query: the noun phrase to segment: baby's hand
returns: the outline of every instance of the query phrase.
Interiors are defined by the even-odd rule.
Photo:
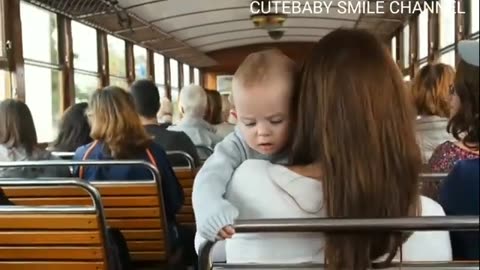
[[[235,232],[234,228],[231,226],[229,225],[224,227],[219,231],[218,236],[219,238],[224,240],[227,239],[231,239],[233,235]]]

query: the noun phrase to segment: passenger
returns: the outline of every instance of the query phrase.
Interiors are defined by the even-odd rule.
[[[37,139],[36,131],[31,113],[26,104],[21,101],[10,99],[0,102],[0,161],[27,161],[54,160],[58,159],[49,152],[40,148]],[[71,175],[67,166],[60,166],[58,167],[34,167],[28,168],[24,167],[10,168],[0,168],[0,177],[18,177],[25,178],[48,177],[67,177]]]
[[[297,71],[297,66],[293,61],[279,51],[273,50],[266,50],[249,55],[235,72],[232,91],[235,109],[239,121],[235,132],[230,134],[215,148],[215,152],[205,163],[195,178],[192,197],[193,207],[196,219],[197,230],[205,239],[214,240],[218,235],[224,238],[232,234],[233,230],[227,226],[232,223],[238,215],[238,210],[229,202],[223,198],[234,171],[244,161],[248,159],[266,159],[275,162],[287,162],[287,157],[284,151],[288,140],[290,117],[290,106],[293,90],[294,77]]]
[[[416,125],[417,135],[422,153],[424,163],[427,163],[434,149],[442,143],[453,138],[447,131],[448,118],[449,114],[449,107],[448,103],[449,97],[448,88],[453,82],[455,72],[453,68],[447,65],[439,63],[440,64],[429,64],[425,66],[420,70],[415,78],[411,88],[414,101],[417,111],[417,118]]]
[[[136,110],[140,117],[140,121],[148,133],[154,137],[154,142],[161,146],[167,151],[171,151],[176,150],[185,152],[193,158],[196,166],[200,165],[199,158],[195,146],[188,136],[183,132],[170,131],[160,125],[157,121],[156,115],[160,108],[160,99],[158,89],[154,83],[148,80],[138,80],[131,85],[130,89],[135,105]],[[169,157],[170,163],[174,166],[185,166],[185,160],[177,156]]]
[[[160,108],[157,115],[158,122],[159,122],[161,127],[165,128],[165,129],[172,124],[173,118],[173,107],[171,102],[167,97],[163,97],[160,102]]]
[[[235,172],[226,194],[226,199],[239,208],[239,219],[275,219],[329,217],[334,218],[378,218],[420,216],[443,216],[444,212],[439,204],[418,194],[418,177],[421,166],[421,153],[416,141],[414,130],[414,110],[405,90],[401,75],[386,48],[374,35],[360,30],[334,30],[318,42],[303,67],[299,85],[299,91],[294,98],[296,110],[293,114],[291,161],[293,165],[285,167],[262,160],[247,160]],[[250,234],[236,235],[226,243],[227,263],[278,263],[327,262],[327,269],[366,269],[372,267],[372,261],[387,267],[392,260],[415,261],[451,261],[451,250],[448,232],[416,232],[412,234],[393,232],[350,232],[346,234],[334,233]]]
[[[203,119],[207,106],[207,96],[204,89],[197,85],[188,85],[181,89],[179,100],[179,105],[183,117],[177,125],[167,128],[172,131],[183,131],[188,135],[195,145],[202,145],[213,148],[222,138],[216,135],[214,127]]]
[[[178,243],[175,215],[183,205],[184,200],[183,191],[172,169],[163,149],[155,143],[146,133],[135,110],[133,99],[127,92],[117,87],[111,86],[94,92],[90,100],[87,114],[91,124],[91,137],[95,140],[91,143],[80,147],[75,152],[74,160],[131,160],[140,159],[151,163],[157,167],[162,177],[161,181],[166,214],[170,235],[170,243]],[[74,168],[74,176],[91,181],[116,180],[142,180],[151,179],[152,175],[147,168],[140,166],[84,166]]]
[[[82,103],[74,104],[65,111],[60,122],[59,128],[59,132],[55,140],[49,148],[50,151],[67,152],[73,152],[79,147],[86,144],[90,143],[92,140],[90,136],[90,127],[86,113],[88,103],[84,102]]]
[[[477,216],[480,214],[479,207],[479,199],[480,159],[462,160],[457,162],[442,185],[440,191],[440,198],[439,200],[447,215],[473,215]],[[480,260],[480,250],[479,246],[480,240],[478,232],[450,232],[454,260]]]
[[[212,90],[206,89],[205,91],[207,95],[207,107],[206,112],[204,116],[204,120],[208,122],[212,125],[215,126],[221,123],[222,123],[222,102],[220,93],[216,90]]]
[[[235,125],[235,119],[231,112],[232,112],[233,107],[230,102],[229,99],[229,95],[223,95],[221,96],[222,102],[222,123],[219,124],[215,126],[216,130],[217,130],[217,134],[223,138],[229,134],[234,131]]]
[[[455,162],[459,160],[479,158],[479,134],[480,130],[479,99],[480,85],[478,76],[479,70],[478,41],[464,41],[459,43],[458,50],[461,60],[457,67],[454,83],[450,88],[450,109],[450,118],[447,129],[454,137],[456,141],[447,141],[437,147],[429,161],[429,166],[433,172],[449,172],[453,167]],[[477,51],[469,51],[471,47],[477,47]]]

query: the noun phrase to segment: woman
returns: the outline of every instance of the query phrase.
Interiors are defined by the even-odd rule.
[[[294,98],[295,126],[292,130],[291,167],[285,167],[258,160],[248,160],[237,169],[227,190],[226,198],[239,209],[239,219],[326,217],[375,218],[445,215],[442,209],[436,202],[419,195],[418,176],[421,166],[421,157],[414,133],[413,109],[405,91],[401,74],[385,47],[371,34],[358,30],[336,30],[327,35],[317,43],[302,70],[299,89]],[[236,235],[228,241],[226,249],[227,261],[235,263],[262,262],[298,263],[303,262],[328,262],[328,269],[368,269],[374,261],[388,265],[394,258],[406,261],[434,261],[451,260],[451,250],[448,232],[416,232],[412,234],[371,232],[359,234],[299,234]]]
[[[90,136],[90,127],[86,113],[88,105],[86,102],[82,103],[75,104],[68,108],[64,113],[60,122],[59,132],[55,140],[49,148],[49,149],[53,151],[64,152],[73,152],[80,146],[90,143],[92,140]]]
[[[176,227],[175,216],[183,204],[183,191],[172,169],[162,148],[154,143],[151,137],[147,135],[136,112],[132,97],[121,88],[111,86],[94,92],[89,103],[87,114],[91,123],[91,131],[90,136],[95,140],[91,143],[80,147],[75,151],[74,160],[144,160],[151,163],[157,167],[162,176],[161,180],[167,220],[171,234],[171,243],[178,242],[175,235]],[[75,168],[74,175],[83,179],[100,181],[105,180],[140,180],[151,179],[151,174],[146,167],[139,166],[84,166]]]
[[[440,64],[429,64],[425,66],[420,70],[415,78],[411,89],[418,116],[416,123],[417,134],[422,153],[424,163],[427,163],[434,149],[446,140],[453,138],[447,131],[447,127],[449,112],[449,107],[448,103],[449,97],[448,90],[453,81],[455,73],[453,68],[447,65],[439,63]]]
[[[36,131],[31,113],[27,105],[21,101],[10,99],[0,102],[0,161],[27,161],[50,160],[57,159],[49,152],[40,148],[38,145]],[[47,177],[66,177],[71,175],[67,166],[63,167],[20,168],[0,168],[0,177],[20,177],[24,178]]]
[[[480,85],[478,75],[479,69],[478,63],[469,63],[463,60],[458,65],[454,83],[450,89],[450,118],[447,128],[456,140],[446,141],[436,148],[429,161],[429,166],[433,172],[450,172],[456,161],[467,159],[472,159],[479,158],[479,134],[480,130],[479,99]],[[460,56],[462,51],[459,50]]]

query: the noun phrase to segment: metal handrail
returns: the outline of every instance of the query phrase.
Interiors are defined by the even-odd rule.
[[[161,178],[159,170],[152,164],[143,160],[84,160],[80,161],[60,160],[44,160],[42,161],[26,161],[4,162],[0,162],[0,168],[5,167],[40,167],[44,166],[48,167],[57,166],[114,166],[129,165],[133,166],[137,165],[146,167],[152,173],[153,180],[156,184],[159,195],[160,205],[162,212],[162,221],[164,228],[164,240],[167,257],[170,253],[170,246],[168,234],[168,226],[166,216],[165,204],[163,198],[163,189],[161,183]],[[97,184],[106,184],[118,182],[123,184],[126,181],[91,181]],[[138,183],[141,181],[136,181],[134,182]]]
[[[341,232],[390,231],[438,231],[479,230],[479,225],[480,221],[479,216],[454,216],[446,217],[437,216],[433,217],[422,217],[363,219],[331,218],[303,219],[279,219],[271,220],[267,219],[259,220],[238,220],[234,226],[236,233],[280,232],[284,233],[301,232]],[[218,242],[207,242],[201,248],[199,254],[199,270],[209,270],[218,265],[213,263],[211,259],[211,252],[214,246]],[[291,269],[293,265],[278,264],[274,266],[278,269]],[[252,264],[251,267],[260,267],[263,265],[258,265]],[[320,263],[315,265],[323,266]],[[229,264],[220,264],[224,266]],[[305,264],[307,266],[312,264]]]
[[[191,155],[183,151],[179,151],[176,150],[172,151],[166,151],[167,156],[177,155],[182,156],[186,160],[188,164],[188,168],[190,169],[194,169],[196,168],[195,164],[194,159]]]
[[[214,151],[213,148],[210,147],[205,145],[195,145],[195,146],[197,150],[200,149],[206,150],[206,153],[207,151],[209,155],[213,154]]]
[[[76,152],[66,152],[54,151],[50,153],[53,154],[51,155],[62,158],[63,159],[67,158],[72,159],[74,157],[75,153]]]
[[[75,213],[84,212],[87,210],[98,214],[99,221],[103,236],[105,247],[107,251],[111,251],[113,249],[110,245],[111,241],[107,228],[106,218],[100,193],[96,188],[87,182],[76,180],[53,180],[49,181],[29,180],[0,180],[0,187],[25,186],[77,186],[86,191],[92,199],[93,203],[93,207],[89,207],[87,206],[83,208],[77,207],[57,207],[59,206],[52,207],[38,206],[40,207],[6,206],[0,206],[0,212],[4,212],[9,214],[20,213],[66,213],[64,212]],[[114,265],[109,256],[105,256],[109,265]],[[5,167],[1,165],[9,162],[1,162],[0,167]],[[105,252],[105,254],[109,254],[109,252]]]

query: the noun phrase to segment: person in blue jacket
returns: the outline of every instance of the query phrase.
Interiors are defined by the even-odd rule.
[[[174,246],[180,242],[178,234],[175,216],[184,203],[184,194],[168,160],[165,152],[161,147],[154,143],[152,139],[145,131],[136,112],[133,99],[129,93],[118,87],[110,86],[93,93],[88,106],[87,115],[91,124],[91,138],[95,141],[77,148],[73,160],[144,160],[153,164],[160,171],[165,211],[168,225],[170,241]],[[74,168],[74,176],[90,181],[127,180],[145,180],[153,178],[149,170],[143,166],[135,166],[123,165],[121,166],[83,166]]]

